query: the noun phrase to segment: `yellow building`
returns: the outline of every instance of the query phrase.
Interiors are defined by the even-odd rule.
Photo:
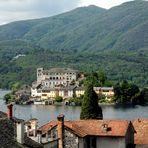
[[[99,94],[104,95],[107,99],[113,97],[114,95],[114,88],[112,87],[94,87],[94,91],[99,95]]]
[[[83,87],[78,87],[75,89],[75,93],[76,97],[80,97],[80,96],[84,95],[85,91],[85,88]]]

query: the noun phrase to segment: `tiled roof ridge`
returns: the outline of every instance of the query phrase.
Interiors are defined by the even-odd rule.
[[[72,132],[80,137],[85,137],[86,135],[90,135],[99,136],[97,135],[106,136],[125,136],[130,123],[132,123],[128,120],[102,120],[90,119],[88,120],[65,120],[64,123],[65,128],[67,128],[72,131]],[[39,128],[40,129],[44,132],[45,132],[52,129],[53,128],[58,125],[58,121],[51,121]],[[107,124],[109,129],[109,131],[105,132],[101,131],[103,130],[102,128],[104,124]]]
[[[81,137],[83,137],[87,135],[87,133],[78,125],[76,123],[72,121],[66,121],[64,124],[65,127],[70,128],[75,134]],[[70,126],[67,125],[68,122],[72,125]],[[74,130],[71,129],[76,129]]]

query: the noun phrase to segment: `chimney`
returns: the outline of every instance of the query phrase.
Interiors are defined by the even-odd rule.
[[[34,124],[34,130],[33,134],[34,132],[34,137],[38,136],[37,135],[37,130],[38,124],[38,120],[35,119]]]
[[[12,119],[13,115],[13,106],[14,105],[11,104],[7,105],[7,115],[8,119]]]
[[[58,121],[58,132],[59,144],[58,148],[64,148],[64,115],[60,114],[62,115],[60,115],[57,117]]]
[[[46,141],[48,141],[48,132],[46,132]]]
[[[42,131],[38,129],[37,132],[38,143],[42,143]]]
[[[21,144],[24,144],[24,129],[25,131],[24,126],[24,120],[16,120],[16,141]]]

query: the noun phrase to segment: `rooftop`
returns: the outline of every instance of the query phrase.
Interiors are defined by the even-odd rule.
[[[135,130],[136,131],[134,137],[135,137],[134,142],[136,144],[148,144],[148,119],[137,119],[132,122]]]
[[[80,137],[84,137],[88,135],[97,136],[118,136],[122,137],[125,136],[127,130],[130,122],[126,120],[77,120],[75,121],[64,121],[64,126]],[[48,131],[52,128],[58,125],[58,121],[51,121],[41,127],[39,129],[43,131],[43,133]],[[103,126],[104,124],[107,125],[108,129],[105,133],[103,130]]]
[[[6,118],[7,116],[7,114],[3,112],[0,111],[0,118]]]
[[[48,70],[44,70],[44,72],[57,73],[61,73],[72,72],[76,72],[78,71],[70,68],[52,68]]]
[[[115,88],[111,87],[94,87],[94,90],[113,90]]]

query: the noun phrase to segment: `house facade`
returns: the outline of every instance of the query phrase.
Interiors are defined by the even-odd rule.
[[[79,87],[74,85],[66,86],[60,85],[53,88],[40,85],[36,85],[38,86],[33,86],[31,89],[31,97],[36,99],[43,100],[43,101],[46,100],[53,100],[58,96],[64,97],[62,98],[64,99],[71,98],[75,96],[78,97],[79,97],[83,96],[85,92],[85,88],[83,87]],[[114,95],[114,91],[113,87],[94,87],[94,91],[99,95],[100,94],[105,96],[107,100],[108,99],[111,99]]]

